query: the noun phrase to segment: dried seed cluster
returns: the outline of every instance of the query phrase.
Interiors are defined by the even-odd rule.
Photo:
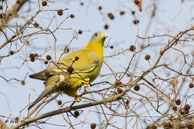
[[[32,62],[34,62],[36,57],[38,57],[38,56],[37,52],[36,54],[32,53],[29,54],[30,60]]]
[[[96,127],[96,123],[91,123],[90,126],[91,129],[95,129]]]
[[[136,47],[133,45],[131,45],[129,49],[131,50],[129,51],[133,51],[132,52],[136,50]]]

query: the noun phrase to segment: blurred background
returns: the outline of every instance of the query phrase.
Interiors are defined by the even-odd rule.
[[[48,129],[55,128],[73,128],[77,129],[104,128],[110,129],[119,128],[134,128],[138,129],[147,128],[169,128],[179,127],[186,128],[193,127],[193,105],[194,57],[194,1],[192,0],[92,0],[30,0],[0,0],[0,103],[0,119],[10,127],[16,125],[21,122],[29,113],[27,109],[29,103],[35,100],[44,89],[44,85],[42,81],[31,79],[27,75],[43,70],[53,63],[46,59],[47,54],[51,56],[53,61],[58,61],[59,58],[69,52],[83,48],[88,42],[94,33],[100,29],[110,35],[106,40],[104,46],[104,62],[100,76],[91,84],[97,84],[86,89],[93,92],[83,95],[83,100],[75,105],[90,103],[110,97],[123,92],[132,82],[140,77],[140,80],[125,93],[120,100],[94,106],[88,108],[84,108],[39,120],[26,126],[26,128],[44,128]],[[41,109],[36,111],[31,117],[62,108],[71,105],[75,98],[62,94]],[[165,47],[169,47],[163,54],[159,54]],[[77,92],[80,94],[84,92],[84,87]],[[148,70],[148,72],[144,78],[140,76]],[[159,60],[155,67],[152,66]],[[172,46],[168,45],[173,42]]]

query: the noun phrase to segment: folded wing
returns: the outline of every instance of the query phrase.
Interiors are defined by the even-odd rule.
[[[37,73],[30,75],[30,78],[38,79],[40,80],[44,80],[44,81],[48,79],[48,77],[55,75],[60,75],[65,74],[63,75],[70,74],[73,76],[87,75],[87,73],[90,73],[94,71],[98,66],[101,62],[99,61],[101,61],[97,54],[93,51],[90,49],[85,48],[77,51],[75,51],[67,55],[61,59],[56,63],[53,64],[46,69],[38,73]],[[71,70],[68,69],[71,67]]]

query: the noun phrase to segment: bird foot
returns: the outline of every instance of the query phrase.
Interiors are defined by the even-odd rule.
[[[83,86],[85,87],[89,87],[88,86],[90,79],[91,78],[85,78],[83,82]]]
[[[75,97],[75,102],[80,102],[82,98],[80,97]]]

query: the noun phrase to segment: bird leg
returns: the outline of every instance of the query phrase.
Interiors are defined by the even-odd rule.
[[[80,102],[82,98],[77,96],[76,98],[75,96],[75,102]]]
[[[84,78],[83,85],[84,87],[88,87],[88,86],[90,79],[91,78]]]

